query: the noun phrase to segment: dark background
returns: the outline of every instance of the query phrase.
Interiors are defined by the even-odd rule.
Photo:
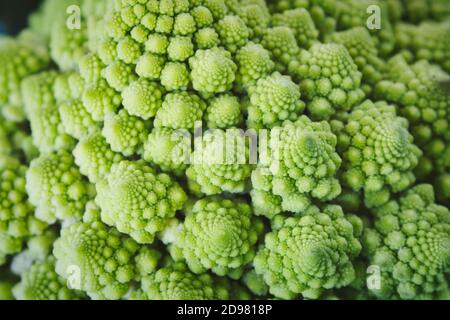
[[[43,0],[0,0],[0,34],[17,34],[21,30],[26,27],[27,23],[28,15],[39,7],[39,5]]]

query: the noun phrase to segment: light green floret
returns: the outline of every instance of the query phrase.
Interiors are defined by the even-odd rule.
[[[305,105],[300,99],[301,94],[298,86],[293,82],[289,76],[284,76],[277,72],[271,75],[258,80],[255,86],[249,89],[250,99],[250,104],[248,108],[247,126],[254,129],[267,128],[271,128],[275,126],[281,125],[283,121],[288,120],[295,121],[304,109]]]
[[[313,205],[300,216],[286,218],[280,215],[275,218],[272,223],[273,231],[266,235],[264,245],[257,254],[253,262],[256,273],[262,276],[270,289],[270,293],[280,299],[293,299],[299,297],[310,299],[317,299],[326,290],[348,286],[355,279],[355,272],[352,261],[359,255],[362,246],[358,240],[361,231],[352,224],[359,219],[355,217],[354,222],[344,215],[341,207],[330,205],[321,210]]]
[[[450,166],[450,152],[448,151],[450,143],[450,123],[449,119],[450,113],[450,94],[444,85],[450,78],[441,68],[424,60],[409,65],[399,54],[388,62],[388,69],[387,80],[382,81],[377,85],[375,93],[380,97],[398,105],[400,114],[408,119],[411,127],[410,131],[414,138],[415,143],[423,150],[424,155],[416,171],[419,178],[427,178],[432,170],[438,173],[445,173]]]
[[[99,82],[102,76],[102,71],[105,67],[105,64],[101,60],[97,54],[89,53],[80,58],[78,65],[81,77],[85,80],[86,84],[91,85]]]
[[[26,175],[26,189],[29,196],[29,200],[36,208],[35,215],[37,218],[49,223],[53,223],[57,220],[69,221],[75,221],[81,218],[86,202],[93,197],[94,193],[93,187],[84,179],[75,164],[72,155],[63,150],[56,153],[51,153],[46,155],[42,155],[38,158],[32,161]]]
[[[299,54],[300,49],[297,43],[293,29],[283,26],[278,26],[272,28],[266,29],[265,33],[261,42],[261,45],[268,50],[272,54],[272,58],[276,63],[276,70],[282,72],[286,71],[287,67],[292,60]]]
[[[239,199],[211,198],[206,198],[196,202],[191,210],[189,210],[178,234],[174,234],[174,242],[170,249],[171,253],[175,260],[185,260],[190,270],[197,274],[203,273],[209,270],[221,276],[229,276],[235,279],[239,279],[244,271],[244,267],[253,260],[256,252],[256,243],[264,228],[262,221],[255,217],[250,206],[244,201]]]
[[[273,15],[272,20],[273,26],[285,26],[290,28],[294,31],[295,37],[299,46],[307,49],[312,46],[312,44],[318,41],[319,33],[315,26],[315,25],[310,14],[306,9],[302,8],[297,8],[299,9],[287,10],[282,13]]]
[[[228,15],[218,22],[216,26],[216,30],[219,35],[222,45],[229,51],[233,53],[246,44],[250,35],[250,32],[244,22],[240,17]]]
[[[101,207],[101,215],[102,221],[117,228],[120,232],[128,234],[140,243],[153,243],[156,234],[164,229],[171,218],[175,216],[176,211],[181,209],[187,197],[180,185],[167,174],[158,174],[143,162],[122,161],[113,165],[110,172],[105,179],[96,184],[98,194],[95,202]]]
[[[63,19],[60,21],[56,22],[51,32],[50,41],[49,45],[51,58],[56,62],[60,70],[65,71],[76,69],[79,59],[84,55],[85,55],[88,49],[86,24],[83,19],[80,23],[81,28],[69,28],[67,19]]]
[[[177,176],[183,176],[190,159],[191,149],[191,136],[188,131],[176,130],[163,127],[159,127],[152,130],[144,146],[143,159],[160,167],[162,171],[174,173]]]
[[[83,93],[82,97],[82,101],[87,111],[91,114],[92,118],[96,121],[103,121],[106,115],[110,113],[114,113],[119,107],[121,103],[121,97],[120,93],[116,92],[103,78],[98,82],[87,86]]]
[[[21,275],[21,281],[13,287],[13,292],[15,299],[22,300],[76,300],[84,298],[84,293],[80,291],[71,289],[67,287],[67,281],[55,272],[55,258],[50,256],[43,261],[35,263],[32,267]]]
[[[363,88],[366,94],[371,93],[376,84],[383,79],[383,73],[386,68],[386,64],[378,55],[378,50],[373,39],[365,27],[356,27],[345,31],[336,32],[330,35],[328,39],[331,42],[342,44],[346,47],[358,68],[362,74],[362,80]]]
[[[296,122],[287,121],[283,126],[273,128],[265,140],[260,141],[260,158],[258,166],[252,173],[252,183],[253,187],[251,194],[254,210],[257,215],[263,215],[270,218],[284,211],[301,213],[310,205],[313,198],[323,201],[332,200],[340,194],[341,188],[336,175],[341,163],[341,159],[335,150],[337,139],[327,122],[313,122],[305,116],[301,116]]]
[[[256,81],[271,74],[275,67],[275,63],[271,59],[269,51],[263,48],[261,45],[250,42],[246,45],[237,51],[235,59],[238,66],[236,77],[236,84],[243,88],[248,88],[256,84]]]
[[[414,170],[422,153],[413,143],[413,138],[408,131],[408,124],[405,118],[397,117],[395,107],[382,102],[373,103],[368,99],[350,114],[340,141],[344,163],[343,181],[355,191],[364,190],[366,206],[371,207],[380,205],[388,201],[391,192],[396,193],[405,189],[415,181]]]
[[[91,299],[108,299],[115,300],[123,298],[131,288],[133,282],[140,281],[141,277],[154,272],[160,255],[157,251],[145,246],[141,246],[128,236],[120,233],[115,229],[107,226],[98,220],[98,209],[90,202],[83,222],[76,223],[62,229],[60,238],[55,241],[53,253],[56,258],[56,272],[65,279],[73,279],[74,272],[80,276],[78,285],[81,290],[87,293]]]
[[[165,59],[158,55],[150,53],[146,53],[139,58],[137,62],[135,72],[141,77],[146,78],[150,80],[159,80],[161,72],[165,64]]]
[[[73,72],[66,73],[62,73],[57,76],[54,82],[53,89],[54,96],[57,102],[61,103],[68,100],[80,98],[85,86],[85,82],[79,73]]]
[[[30,236],[42,233],[47,225],[34,217],[34,207],[29,203],[25,185],[26,185],[25,176],[27,168],[21,164],[17,159],[2,155],[0,158],[0,251],[0,266],[4,263],[7,256],[21,251],[24,240]]]
[[[225,300],[230,298],[229,287],[217,280],[207,273],[199,275],[193,273],[182,263],[171,263],[170,265],[160,269],[154,273],[143,278],[141,284],[141,288],[132,295],[132,299],[141,300]]]
[[[125,156],[130,156],[134,154],[141,153],[143,144],[149,134],[151,125],[147,122],[138,117],[132,116],[124,109],[122,109],[116,114],[111,113],[106,115],[102,132],[103,135],[113,151],[122,153]]]
[[[336,1],[338,13],[337,30],[346,30],[355,27],[361,27],[368,28],[375,41],[379,51],[380,55],[385,56],[389,55],[395,48],[395,37],[392,24],[389,20],[388,5],[382,0],[342,0]],[[368,11],[368,8],[374,8],[370,6],[378,9],[378,11]]]
[[[337,111],[347,111],[362,101],[365,95],[361,87],[361,80],[362,76],[348,51],[343,45],[331,43],[329,44],[315,44],[307,51],[302,51],[299,56],[298,60],[292,61],[289,65],[289,69],[291,73],[299,82],[301,92],[305,94],[307,101],[307,108],[313,118],[321,120],[330,119]]]
[[[41,44],[35,43],[30,43],[20,35],[15,39],[7,37],[0,37],[0,61],[3,61],[0,65],[0,105],[2,105],[1,111],[6,118],[15,121],[22,121],[25,117],[22,104],[22,99],[20,89],[21,80],[25,77],[36,72],[45,67],[48,63],[49,59],[47,51]]]
[[[207,49],[215,47],[219,45],[220,43],[219,35],[217,33],[214,28],[208,28],[210,27],[206,28],[203,28],[197,31],[195,35],[195,42],[198,48],[201,49]]]
[[[130,37],[131,36],[126,36],[119,41],[117,45],[117,58],[125,63],[130,64],[135,63],[138,58],[142,55],[142,52],[141,45]]]
[[[178,92],[176,93],[170,93],[165,96],[162,106],[158,111],[154,123],[154,127],[166,127],[174,129],[187,129],[192,130],[195,126],[196,122],[201,121],[207,104],[199,97],[193,93],[185,92]]]
[[[109,172],[112,165],[122,160],[123,156],[119,153],[112,151],[110,146],[100,132],[95,132],[81,139],[76,146],[73,151],[75,162],[80,169],[80,172],[84,175],[88,177],[91,183],[96,183],[105,177]]]
[[[370,289],[371,294],[380,299],[430,300],[443,298],[447,301],[450,293],[446,277],[450,264],[450,211],[445,207],[435,204],[434,194],[432,185],[421,184],[414,187],[405,192],[398,200],[392,200],[374,211],[375,219],[374,229],[366,229],[363,239],[363,244],[370,264],[379,266],[381,273],[380,289]]]
[[[61,120],[62,125],[65,132],[71,136],[76,139],[81,139],[86,136],[95,131],[99,128],[97,124],[89,113],[84,106],[81,100],[77,99],[73,99],[65,102],[59,105],[59,112]]]
[[[269,27],[271,18],[270,14],[268,10],[264,1],[241,1],[241,5],[236,13],[238,14],[240,18],[244,21],[250,32],[250,39],[259,39],[263,36],[265,29]]]
[[[212,129],[216,128],[223,129],[237,127],[242,123],[243,119],[240,103],[237,97],[228,94],[224,94],[213,98],[209,101],[209,104],[206,110],[205,118],[206,122],[208,128]]]
[[[117,91],[121,92],[131,83],[137,78],[136,74],[134,73],[132,65],[126,64],[120,61],[116,61],[106,67],[102,72],[103,76],[111,87]]]
[[[424,59],[430,61],[428,62],[439,64],[442,68],[448,72],[450,72],[450,40],[448,36],[450,33],[450,21],[445,21],[440,23],[430,22],[424,22],[417,26],[401,23],[397,24],[395,28],[395,35],[398,48],[406,51],[406,55],[408,56],[412,55],[412,57],[415,61]]]
[[[165,89],[170,91],[181,90],[186,90],[190,82],[190,78],[189,71],[186,64],[182,63],[174,62],[170,62],[165,65],[163,70],[161,71],[161,75],[160,80]]]
[[[61,120],[57,104],[53,90],[54,83],[58,73],[51,71],[46,71],[35,75],[30,76],[23,80],[21,90],[24,101],[25,109],[31,128],[33,141],[34,145],[38,148],[41,153],[49,153],[58,150],[64,149],[69,150],[73,145],[73,139],[65,133]]]
[[[218,93],[230,90],[235,80],[235,75],[237,68],[231,57],[231,54],[223,49],[219,48],[212,48],[214,49],[201,50],[197,50],[194,56],[188,60],[191,68],[191,76],[192,84],[195,90],[209,94]]]
[[[249,145],[249,140],[253,141],[254,137],[245,135],[243,131],[239,129],[229,129],[225,131],[217,130],[207,131],[202,137],[198,137],[194,142],[194,151],[192,157],[193,161],[186,173],[190,190],[196,194],[204,194],[208,195],[219,194],[224,192],[233,193],[242,193],[249,189],[249,180],[253,166],[256,161],[253,157],[257,154],[255,149],[251,155]]]
[[[155,116],[157,112],[162,105],[162,99],[164,92],[163,88],[158,84],[141,78],[133,82],[122,92],[123,105],[130,115],[139,117],[145,120],[147,120]]]

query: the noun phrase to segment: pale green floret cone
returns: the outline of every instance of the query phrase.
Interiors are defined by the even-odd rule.
[[[345,31],[337,32],[330,35],[327,41],[341,44],[345,46],[362,74],[362,88],[366,94],[370,94],[377,83],[383,79],[383,73],[386,68],[386,64],[378,55],[378,50],[373,39],[365,27],[356,27]]]
[[[253,260],[256,252],[256,244],[264,228],[262,221],[255,217],[250,206],[243,200],[211,197],[197,201],[186,214],[186,218],[181,227],[180,233],[175,235],[175,240],[170,249],[172,256],[175,260],[185,260],[190,270],[197,274],[203,273],[209,270],[218,275],[223,276],[227,275],[238,280],[242,275],[245,266]]]
[[[133,282],[140,281],[141,277],[154,272],[156,268],[160,255],[157,251],[146,246],[142,246],[126,235],[120,233],[115,229],[107,226],[98,220],[99,214],[98,210],[93,203],[89,203],[84,217],[84,221],[73,224],[61,230],[61,236],[55,241],[53,253],[56,258],[56,272],[67,280],[76,272],[79,276],[78,288],[86,293],[91,299],[108,299],[115,300],[123,298],[131,288]]]
[[[96,121],[103,121],[107,114],[116,112],[119,107],[121,103],[121,98],[120,94],[111,87],[108,84],[103,78],[98,82],[87,86],[83,93],[82,97],[82,101],[87,111],[91,114],[92,118]]]
[[[307,108],[313,119],[323,120],[332,118],[337,112],[349,110],[362,101],[365,95],[361,87],[361,81],[362,75],[353,60],[348,51],[343,45],[331,43],[329,44],[315,44],[307,51],[302,51],[297,60],[291,61],[289,67],[290,72],[299,83],[301,92],[306,96],[307,102]]]
[[[250,31],[250,38],[253,39],[258,40],[263,36],[265,29],[270,26],[271,18],[270,14],[268,10],[264,1],[251,1],[241,1],[239,9],[238,8],[237,13],[244,22]]]
[[[318,41],[319,33],[315,26],[315,25],[310,14],[306,9],[302,8],[297,8],[299,9],[287,10],[282,13],[273,15],[272,20],[273,26],[285,26],[291,28],[294,32],[298,45],[303,48],[308,49],[313,44]]]
[[[41,44],[35,43],[30,43],[23,37],[19,35],[19,38],[0,37],[0,61],[3,61],[0,65],[0,113],[9,120],[22,122],[25,118],[22,102],[21,92],[20,88],[21,80],[27,76],[34,73],[47,66],[49,59],[47,51]]]
[[[102,72],[103,75],[108,84],[115,90],[121,92],[129,85],[135,80],[137,79],[137,75],[133,71],[132,66],[121,61],[116,61],[106,67]]]
[[[442,297],[447,301],[450,293],[446,277],[450,264],[450,213],[448,209],[435,203],[433,188],[431,185],[421,184],[410,189],[397,200],[392,200],[374,211],[375,220],[374,229],[366,229],[363,238],[364,249],[370,264],[379,266],[381,273],[381,288],[370,290],[371,294],[380,299],[430,300]]]
[[[248,41],[250,35],[250,31],[247,27],[244,22],[240,17],[236,16],[226,16],[218,22],[216,30],[219,35],[222,45],[229,51],[233,53],[237,51],[239,48],[244,46]]]
[[[250,145],[255,137],[249,136],[245,136],[243,131],[238,129],[218,130],[208,131],[202,136],[195,139],[194,144],[194,151],[192,155],[192,163],[186,171],[189,189],[196,195],[211,195],[224,193],[243,193],[249,189],[251,171],[256,160],[252,158],[252,153],[256,153],[255,149],[251,154]]]
[[[237,68],[231,57],[231,54],[223,49],[219,48],[212,48],[214,49],[201,50],[197,50],[194,56],[189,61],[191,69],[191,77],[193,88],[197,91],[207,94],[221,93],[231,89],[236,76],[235,75]]]
[[[422,153],[419,148],[414,145],[413,138],[409,132],[407,120],[396,115],[395,107],[383,102],[374,103],[367,99],[363,104],[355,108],[350,115],[340,138],[340,146],[343,156],[343,172],[342,176],[343,182],[355,191],[363,190],[366,207],[376,207],[388,201],[391,193],[397,193],[404,190],[415,182],[415,177],[413,171],[417,164]]]
[[[285,72],[290,61],[292,61],[299,54],[300,50],[296,40],[294,31],[290,28],[285,26],[277,26],[272,28],[266,29],[263,37],[261,43],[261,45],[271,53],[272,57],[276,64],[275,67],[276,71]]]
[[[75,163],[72,155],[63,150],[56,153],[42,155],[38,158],[33,160],[30,165],[26,174],[26,189],[28,193],[29,200],[36,208],[35,215],[37,218],[49,223],[54,223],[58,220],[73,222],[81,219],[85,205],[94,196],[95,191],[91,185],[84,179]]]
[[[450,22],[448,21],[438,23],[434,22],[424,22],[417,26],[408,24],[400,23],[395,26],[395,34],[398,48],[405,51],[405,55],[412,58],[416,61],[424,59],[439,65],[448,72],[450,72],[450,40],[448,36],[450,32]]]
[[[0,157],[0,248],[0,266],[4,263],[8,255],[14,254],[23,250],[22,246],[25,239],[34,235],[41,234],[48,225],[34,216],[34,207],[29,203],[25,185],[26,187],[25,175],[27,168],[16,159],[2,154]]]
[[[248,109],[247,126],[254,129],[269,128],[281,125],[286,120],[295,121],[302,112],[305,106],[304,102],[300,100],[301,94],[298,85],[293,82],[289,76],[284,76],[277,72],[271,75],[258,80],[255,86],[249,89],[250,102]]]
[[[171,62],[166,64],[164,68],[161,72],[160,80],[165,89],[169,91],[182,90],[186,90],[190,82],[190,78],[189,71],[186,65],[182,63],[176,62]]]
[[[251,177],[253,188],[250,193],[255,214],[271,218],[285,211],[297,213],[301,213],[309,207],[313,198],[322,201],[328,201],[337,197],[341,191],[341,187],[336,177],[340,166],[341,160],[335,149],[337,141],[336,136],[332,133],[328,122],[313,122],[305,116],[301,116],[296,122],[287,122],[281,127],[276,127],[272,129],[268,137],[260,142],[260,157],[258,166],[253,172]]]
[[[262,47],[261,45],[250,42],[245,46],[241,48],[237,51],[235,59],[238,67],[236,75],[236,83],[239,89],[247,89],[256,84],[257,80],[267,76],[272,73],[275,67],[275,63],[271,60],[270,52]]]
[[[343,0],[337,1],[338,13],[337,30],[346,30],[355,27],[361,27],[368,28],[375,42],[381,56],[389,56],[395,48],[395,37],[393,27],[389,20],[388,7],[386,3],[381,0]]]
[[[130,84],[122,93],[123,105],[130,115],[139,117],[145,120],[147,120],[155,116],[157,111],[161,108],[164,91],[160,84],[154,83],[142,78]]]
[[[151,125],[142,119],[131,115],[124,109],[123,109],[116,114],[113,113],[106,115],[102,132],[103,135],[113,151],[122,153],[125,156],[130,156],[142,152],[142,147],[150,131]]]
[[[75,72],[67,72],[58,74],[54,82],[53,87],[53,91],[55,99],[58,103],[61,103],[69,100],[76,99],[80,98],[84,89],[85,84],[85,80],[83,78],[79,73]]]
[[[38,148],[41,153],[48,153],[62,149],[68,150],[72,148],[74,141],[65,131],[61,119],[53,87],[58,74],[54,71],[45,71],[38,74],[27,77],[22,81],[21,90],[27,117],[30,123],[34,145]]]
[[[100,132],[95,132],[90,135],[83,138],[79,141],[73,151],[75,162],[79,168],[81,173],[87,177],[91,183],[97,183],[108,174],[112,165],[120,161],[124,158],[120,153],[112,151],[110,146]]]
[[[129,235],[139,243],[152,243],[157,233],[162,231],[175,215],[176,211],[181,209],[187,199],[186,195],[181,186],[168,175],[163,173],[159,174],[143,162],[122,161],[113,165],[109,174],[96,185],[97,192],[96,203],[101,207],[101,218],[104,223],[115,227],[121,232]]]
[[[132,298],[139,300],[145,299],[150,300],[226,300],[230,298],[229,288],[213,278],[210,274],[206,273],[199,275],[193,273],[182,263],[173,263],[168,266],[162,268],[152,274],[147,276],[142,279],[140,292],[136,293]]]
[[[14,297],[19,300],[77,300],[83,298],[84,296],[83,292],[71,289],[67,287],[67,281],[55,272],[55,258],[50,256],[43,261],[36,263],[28,270],[21,275],[21,280],[18,284],[14,286],[13,291]]]
[[[387,80],[382,81],[377,85],[375,93],[388,101],[399,105],[399,112],[410,122],[410,131],[414,138],[415,143],[423,150],[424,154],[416,170],[416,174],[419,179],[427,178],[431,171],[441,174],[447,173],[450,165],[450,152],[448,151],[450,142],[449,120],[450,110],[450,95],[445,86],[450,78],[442,69],[424,60],[408,65],[402,57],[399,55],[389,60]]]
[[[87,43],[86,24],[84,20],[80,20],[80,28],[74,25],[70,27],[70,22],[63,18],[63,20],[56,22],[51,32],[49,46],[51,58],[55,61],[61,71],[75,70],[78,64],[79,59],[87,52]]]
[[[177,176],[183,176],[190,160],[191,148],[191,136],[189,132],[178,129],[176,130],[163,127],[153,128],[144,145],[144,151],[142,155],[143,159],[153,164],[157,164],[162,171],[172,173]]]
[[[237,127],[242,124],[243,120],[240,103],[237,97],[227,94],[223,94],[210,99],[208,106],[206,110],[205,118],[207,127],[213,129],[217,128],[220,129],[225,129],[235,127]]]
[[[158,111],[154,123],[154,127],[165,127],[173,129],[186,129],[190,130],[194,129],[196,122],[201,121],[203,117],[203,114],[206,108],[206,104],[200,97],[193,93],[185,92],[176,92],[174,93],[170,93],[165,96],[162,106]]]
[[[336,26],[336,18],[338,13],[337,8],[338,0],[278,0],[270,3],[272,12],[282,12],[291,9],[295,9],[299,8],[306,9],[311,15],[321,35],[326,35],[334,31]]]
[[[76,139],[81,139],[99,129],[98,124],[94,121],[89,113],[85,108],[81,100],[77,99],[72,99],[74,100],[69,100],[59,105],[59,112],[64,132]]]
[[[317,299],[326,290],[348,286],[355,279],[355,272],[352,261],[360,254],[361,245],[358,239],[360,230],[355,229],[350,221],[339,206],[326,206],[322,211],[313,205],[300,216],[286,218],[280,215],[273,220],[273,231],[266,235],[264,245],[257,254],[253,262],[257,274],[262,275],[269,288],[271,294],[278,298],[285,299],[293,299],[299,297],[310,299]]]

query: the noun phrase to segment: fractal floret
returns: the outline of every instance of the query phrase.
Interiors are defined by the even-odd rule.
[[[68,287],[66,280],[56,273],[55,268],[55,258],[50,256],[43,261],[35,264],[21,275],[21,280],[13,289],[14,297],[19,300],[75,300],[83,298],[84,294],[82,291],[74,290]]]
[[[121,232],[128,234],[139,243],[152,243],[157,233],[163,230],[175,215],[176,211],[182,208],[187,197],[181,186],[168,175],[156,173],[154,169],[141,161],[129,161],[125,160],[113,165],[105,178],[96,184],[97,196],[95,201],[101,209],[101,220],[107,224],[115,227]]]
[[[146,246],[141,246],[131,238],[126,235],[119,233],[116,229],[108,227],[99,220],[99,209],[91,202],[87,205],[83,221],[67,226],[61,230],[61,236],[55,241],[53,253],[56,259],[56,265],[55,269],[58,275],[72,282],[74,288],[86,292],[92,299],[119,299],[125,296],[130,289],[133,281],[139,281],[141,277],[151,273],[155,270],[160,255],[157,251]]]
[[[450,262],[450,213],[447,208],[435,203],[433,186],[425,184],[420,184],[408,190],[396,200],[391,201],[374,211],[375,221],[372,229],[367,229],[363,237],[363,244],[370,263],[379,267],[381,274],[380,287],[371,289],[371,294],[380,299],[434,299],[439,298],[449,300],[450,292],[445,274]]]
[[[336,112],[349,110],[356,105],[363,99],[365,94],[361,88],[361,83],[362,75],[354,62],[347,49],[342,45],[334,43],[327,44],[315,44],[307,51],[302,51],[297,60],[293,60],[289,65],[289,69],[291,73],[299,82],[301,92],[305,94],[307,102],[306,107],[313,117],[321,120],[331,118]]]
[[[36,10],[8,2],[0,13],[0,299],[35,300],[310,300],[425,300],[450,299],[450,58],[450,0],[35,0]],[[263,313],[249,305],[236,305],[237,313]],[[17,7],[28,20],[11,13]]]
[[[342,179],[346,185],[356,191],[363,190],[366,204],[369,208],[382,204],[390,199],[390,192],[396,193],[404,190],[416,180],[413,171],[417,164],[422,153],[418,147],[413,144],[413,138],[408,131],[408,125],[407,120],[396,115],[395,107],[381,101],[376,103],[367,100],[362,104],[355,108],[349,116],[342,133],[339,137],[340,146],[343,156],[343,174]]]
[[[192,192],[197,195],[205,194],[210,195],[225,193],[242,193],[248,190],[250,183],[250,177],[252,170],[255,155],[250,148],[253,139],[252,135],[247,136],[246,133],[238,129],[232,129],[225,131],[219,130],[207,131],[204,135],[195,139],[194,144],[194,149],[191,159],[191,164],[186,171],[189,187]]]
[[[238,280],[242,275],[245,266],[253,260],[256,252],[256,244],[264,228],[262,221],[255,217],[250,206],[244,200],[214,197],[198,200],[187,213],[186,219],[181,226],[175,225],[164,237],[169,243],[173,242],[170,251],[175,260],[185,260],[190,269],[197,274],[210,270],[215,273],[222,276],[226,275]]]
[[[279,214],[273,221],[273,231],[266,235],[264,245],[257,254],[253,262],[256,273],[263,277],[273,295],[282,299],[292,299],[300,296],[311,299],[319,298],[322,292],[328,289],[343,287],[350,284],[355,279],[355,271],[351,261],[360,253],[361,245],[358,239],[362,224],[359,218],[348,220],[339,206],[327,206],[322,210],[316,207],[312,206],[299,216],[286,218]]]
[[[0,265],[6,262],[6,256],[18,253],[22,250],[24,240],[31,236],[41,234],[48,225],[34,216],[34,209],[28,200],[28,196],[26,190],[26,183],[25,176],[27,168],[14,158],[1,155],[0,158],[0,244]]]
[[[270,218],[285,211],[300,213],[307,209],[313,198],[324,201],[330,200],[338,196],[342,190],[336,175],[341,163],[341,159],[335,150],[337,138],[331,131],[329,124],[325,122],[313,122],[303,115],[295,122],[287,122],[281,127],[274,128],[265,142],[260,144],[260,162],[251,175],[253,189],[250,192],[254,208],[256,214],[266,216]]]

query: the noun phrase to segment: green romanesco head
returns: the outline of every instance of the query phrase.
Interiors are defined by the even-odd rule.
[[[26,173],[26,189],[29,197],[29,201],[36,207],[35,216],[44,221],[49,223],[53,223],[57,220],[72,222],[81,219],[84,209],[86,203],[93,198],[95,191],[92,184],[91,186],[81,174],[78,168],[75,164],[73,156],[67,152],[63,150],[56,153],[43,154],[32,161]]]
[[[293,60],[289,65],[289,69],[291,73],[299,82],[301,92],[305,94],[307,102],[307,109],[313,118],[322,120],[331,118],[336,112],[349,110],[359,103],[366,96],[361,88],[361,81],[362,75],[354,62],[347,49],[342,45],[334,43],[328,44],[315,44],[307,51],[302,51],[297,60]]]
[[[337,141],[336,137],[331,131],[329,124],[325,122],[313,122],[303,115],[295,122],[286,122],[283,126],[272,129],[266,141],[260,142],[260,161],[257,168],[252,172],[252,182],[253,188],[250,193],[252,198],[253,206],[256,214],[266,216],[270,218],[284,211],[288,211],[298,213],[302,212],[310,205],[313,198],[324,201],[331,200],[340,194],[341,188],[336,176],[341,163],[341,160],[335,149]]]
[[[379,267],[381,274],[380,289],[374,288],[370,292],[379,299],[437,299],[441,293],[450,292],[445,276],[450,264],[450,213],[447,208],[435,203],[433,186],[425,184],[421,184],[410,189],[400,196],[398,200],[392,200],[383,206],[374,210],[375,221],[373,229],[366,229],[363,239],[363,244],[370,264]]]
[[[0,266],[5,262],[6,256],[20,252],[22,248],[24,240],[33,235],[41,234],[48,225],[34,216],[34,209],[28,200],[25,176],[27,168],[16,159],[2,154],[0,157],[0,250]]]
[[[170,250],[173,257],[177,260],[185,260],[190,270],[197,274],[205,272],[209,270],[221,276],[227,275],[238,280],[244,271],[244,267],[252,261],[255,255],[257,241],[264,228],[262,221],[255,217],[250,206],[242,199],[230,199],[218,197],[199,199],[187,213],[186,218],[180,228],[179,234],[175,234],[175,240]]]
[[[83,221],[67,226],[61,230],[61,236],[55,241],[53,253],[56,258],[56,272],[65,279],[71,281],[76,288],[85,292],[93,299],[121,299],[131,288],[132,282],[139,281],[142,277],[155,271],[160,253],[146,246],[141,246],[128,236],[120,233],[115,229],[107,226],[99,221],[99,210],[91,201],[87,207]]]
[[[243,121],[243,117],[241,109],[240,101],[236,96],[228,94],[222,94],[210,99],[205,113],[205,118],[207,127],[211,129],[225,129],[235,127],[239,127]]]
[[[210,195],[219,194],[224,192],[231,193],[241,193],[246,191],[249,187],[249,180],[254,162],[252,162],[255,150],[251,150],[250,146],[255,136],[251,134],[249,135],[240,129],[234,129],[222,130],[216,129],[205,132],[203,136],[197,137],[194,142],[194,150],[191,159],[191,164],[186,172],[189,189],[195,194],[199,195],[203,194]]]
[[[255,86],[250,88],[250,103],[248,107],[247,127],[256,129],[265,128],[272,128],[281,125],[283,121],[288,120],[295,121],[302,112],[305,106],[304,102],[300,100],[301,94],[298,85],[293,82],[289,76],[285,76],[277,72],[271,75],[258,80]]]
[[[30,269],[21,274],[21,281],[13,287],[13,291],[14,297],[19,300],[76,300],[84,298],[84,292],[69,288],[67,281],[55,272],[55,258],[52,256],[48,256],[44,261],[33,264]]]
[[[422,153],[413,143],[413,138],[409,132],[407,120],[397,116],[395,107],[381,101],[376,103],[367,100],[359,106],[355,108],[349,116],[344,129],[339,138],[341,148],[343,156],[343,182],[355,191],[364,190],[366,206],[371,207],[380,205],[389,200],[391,192],[396,193],[405,189],[415,181],[414,170]]]
[[[358,256],[361,249],[357,231],[346,217],[339,206],[327,206],[322,210],[312,206],[300,216],[286,218],[280,215],[273,220],[273,231],[266,235],[264,245],[258,252],[253,262],[256,273],[262,276],[269,287],[270,293],[279,298],[286,299],[292,299],[300,296],[311,299],[318,298],[325,289],[341,288],[354,281],[355,271],[351,261]]]
[[[104,179],[96,184],[97,193],[96,202],[101,209],[101,218],[104,223],[115,227],[121,232],[129,235],[139,243],[152,243],[157,233],[162,231],[170,220],[175,216],[176,211],[181,209],[187,199],[186,195],[181,186],[168,175],[163,173],[159,174],[152,168],[142,161],[123,161],[113,164],[109,173]]]

